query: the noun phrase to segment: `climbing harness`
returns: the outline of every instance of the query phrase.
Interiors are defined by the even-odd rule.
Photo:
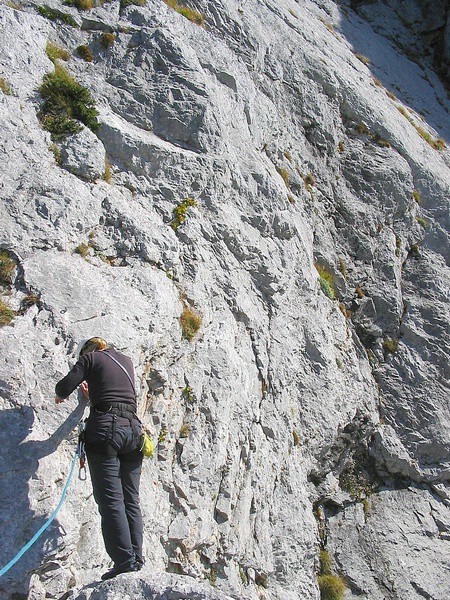
[[[141,428],[140,439],[140,445],[139,447],[144,457],[149,458],[153,456],[155,448],[155,445],[148,430],[144,426],[141,420],[136,413],[130,411],[128,405],[121,403],[115,403],[114,406],[109,405],[109,410],[114,414],[127,418],[131,421],[134,417],[139,423]],[[137,396],[134,383],[126,368],[116,359],[105,350],[104,354],[114,361],[124,372],[129,380],[137,402]]]
[[[75,466],[78,456],[78,448],[76,449],[69,475],[65,485],[58,505],[50,517],[23,548],[18,552],[14,558],[10,560],[8,564],[3,567],[0,571],[0,577],[2,577],[23,555],[37,540],[53,521],[58,513],[65,499],[68,487],[72,478]]]

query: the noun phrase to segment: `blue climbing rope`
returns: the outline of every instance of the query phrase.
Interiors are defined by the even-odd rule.
[[[78,449],[77,449],[74,456],[70,472],[62,493],[61,498],[58,505],[50,517],[42,526],[30,540],[16,555],[11,561],[0,570],[0,577],[2,577],[23,555],[33,545],[43,532],[47,529],[58,513],[65,499],[68,487],[72,478],[77,458],[78,458]]]

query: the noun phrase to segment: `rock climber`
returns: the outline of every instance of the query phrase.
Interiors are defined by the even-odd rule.
[[[55,388],[55,403],[63,402],[79,385],[85,397],[90,399],[90,414],[86,421],[85,446],[94,495],[101,518],[101,529],[106,550],[114,564],[113,568],[102,575],[102,580],[110,579],[121,573],[141,570],[144,563],[142,554],[143,528],[139,497],[139,489],[142,461],[140,447],[141,425],[136,413],[137,408],[132,361],[111,347],[101,337],[93,337],[80,343],[78,361],[66,376],[58,382]]]

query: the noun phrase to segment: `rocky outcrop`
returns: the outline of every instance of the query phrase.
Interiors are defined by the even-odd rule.
[[[399,47],[416,43],[415,31],[381,18],[393,3],[352,3],[276,1],[189,2],[206,20],[202,28],[158,0],[139,6],[114,1],[85,11],[54,1],[52,7],[74,18],[45,18],[36,3],[0,7],[0,74],[5,92],[0,94],[2,319],[0,334],[1,538],[0,563],[5,565],[57,505],[76,448],[74,428],[86,407],[75,395],[57,408],[53,402],[53,386],[73,362],[79,338],[101,334],[132,358],[140,384],[140,413],[158,441],[156,457],[145,464],[142,482],[147,570],[99,584],[99,574],[108,566],[89,482],[75,481],[53,526],[0,581],[4,598],[114,598],[118,597],[318,599],[319,549],[327,550],[333,570],[346,580],[348,598],[448,598],[449,588],[444,580],[450,532],[448,367],[449,211],[450,176],[448,98],[429,61],[418,62],[399,52]],[[85,128],[62,141],[42,128],[40,85],[54,60],[94,97],[100,126],[95,133]],[[190,308],[202,319],[194,336],[183,331],[180,316]],[[68,61],[48,57],[48,40],[69,51]],[[75,51],[81,44],[89,47],[95,60],[86,63]]]
[[[448,89],[450,85],[450,10],[448,4],[445,0],[432,1],[428,0],[413,0],[406,3],[399,0],[384,0],[377,2],[370,0],[355,0],[339,3],[349,5],[373,26],[376,31],[381,33],[412,60],[421,64],[424,60],[434,67]]]

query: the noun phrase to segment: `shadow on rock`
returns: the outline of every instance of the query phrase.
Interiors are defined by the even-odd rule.
[[[53,453],[74,428],[82,416],[84,407],[80,404],[48,439],[24,441],[32,431],[35,418],[34,410],[28,406],[4,410],[0,414],[0,537],[2,541],[0,551],[0,563],[1,569],[14,557],[48,519],[51,513],[37,516],[30,505],[29,492],[31,479],[38,479],[37,472],[40,459]],[[63,533],[56,518],[36,542],[0,580],[0,598],[7,600],[19,600],[26,598],[31,571],[39,567],[44,549],[46,554],[58,546],[58,541]],[[48,486],[44,484],[37,495],[37,502],[44,501],[49,497]]]

